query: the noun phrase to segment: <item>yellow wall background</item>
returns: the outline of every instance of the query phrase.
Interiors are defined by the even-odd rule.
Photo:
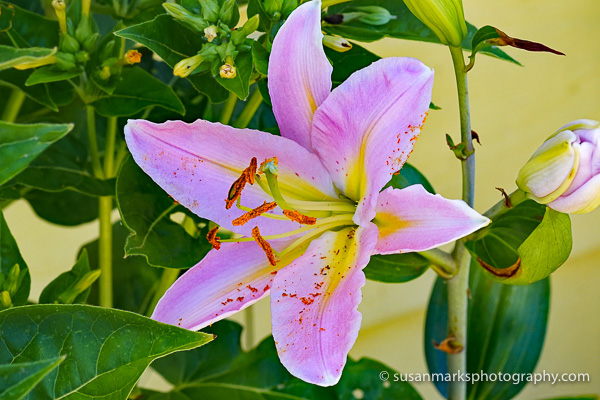
[[[496,185],[512,192],[518,169],[547,136],[564,124],[578,118],[600,119],[600,0],[573,0],[568,2],[555,0],[464,0],[466,19],[478,26],[493,25],[513,36],[541,42],[566,53],[566,57],[506,50],[524,64],[524,68],[483,56],[478,56],[476,68],[469,74],[473,127],[480,135],[483,146],[477,146],[477,209],[482,212],[500,199]],[[552,304],[546,343],[537,371],[556,372],[588,372],[592,382],[529,385],[517,399],[540,399],[569,394],[600,393],[600,209],[590,214],[573,217],[574,248],[571,257],[552,277]],[[426,305],[435,275],[429,272],[417,280],[403,285],[391,285],[368,281],[360,309],[364,316],[362,330],[351,355],[355,357],[370,356],[404,373],[427,372],[423,352],[423,326]],[[441,46],[388,39],[367,45],[380,56],[409,56],[419,58],[436,71],[433,101],[443,110],[431,112],[422,135],[409,161],[426,175],[440,194],[452,198],[460,197],[460,165],[445,145],[444,136],[447,132],[458,138],[458,111],[452,66],[448,50]],[[32,272],[32,298],[37,298],[45,284],[72,265],[78,248],[97,236],[97,224],[93,223],[75,228],[54,226],[38,219],[25,202],[17,202],[6,209],[6,219]],[[255,342],[270,333],[268,300],[254,306]],[[415,386],[426,399],[441,399],[431,384],[422,383]],[[146,385],[160,386],[160,379],[149,374],[142,379]]]

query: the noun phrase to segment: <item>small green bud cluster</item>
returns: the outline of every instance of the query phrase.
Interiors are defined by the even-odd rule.
[[[0,310],[7,309],[13,307],[12,299],[16,294],[20,286],[22,281],[26,274],[25,270],[21,271],[21,270],[18,264],[15,264],[9,271],[6,275],[0,272]]]

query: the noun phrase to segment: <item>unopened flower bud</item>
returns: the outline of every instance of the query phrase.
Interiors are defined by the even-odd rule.
[[[92,0],[82,0],[81,3],[82,18],[88,16],[90,11],[91,3]]]
[[[129,65],[133,65],[141,62],[142,54],[138,51],[134,49],[127,51],[124,57],[124,59]]]
[[[14,68],[19,70],[23,70],[40,67],[42,66],[49,65],[57,63],[56,50],[55,48],[53,52],[46,56],[31,60],[32,61],[25,61],[13,66]]]
[[[258,14],[252,17],[246,21],[244,25],[238,29],[234,30],[231,35],[231,40],[236,46],[242,44],[248,35],[249,35],[257,30],[259,26],[259,18]]]
[[[450,46],[459,47],[467,34],[467,29],[463,9],[462,0],[404,0],[406,5],[415,16],[437,35],[442,43]]]
[[[72,70],[72,69],[76,68],[76,60],[75,55],[68,53],[64,53],[60,52],[56,54],[56,59],[55,63],[58,68],[64,71]]]
[[[217,29],[214,25],[210,25],[210,26],[204,29],[204,35],[208,42],[212,42],[217,36]]]
[[[66,304],[73,304],[78,296],[85,291],[90,288],[93,283],[97,280],[101,273],[100,269],[90,271],[83,276],[68,289],[60,295],[58,299],[59,303]]]
[[[174,66],[173,75],[183,78],[188,76],[203,62],[203,57],[199,55],[195,55],[195,56],[183,59]]]
[[[52,5],[55,11],[59,24],[60,29],[62,34],[66,34],[67,32],[66,15],[66,4],[64,0],[53,0]]]
[[[202,17],[191,12],[182,6],[178,4],[174,3],[163,3],[163,6],[167,13],[194,31],[202,33],[205,28],[209,25]]]
[[[238,7],[236,0],[225,0],[219,12],[219,18],[223,23],[228,25],[232,21],[234,13],[234,12]]]
[[[201,7],[202,17],[207,21],[215,23],[219,19],[220,15],[220,9],[219,4],[217,0],[199,0]]]
[[[355,7],[359,12],[363,14],[357,18],[360,22],[371,25],[375,25],[375,26],[387,24],[390,20],[398,18],[394,15],[391,15],[389,11],[383,7],[377,6],[365,6],[363,7]]]
[[[237,75],[237,71],[236,67],[231,63],[233,62],[228,62],[226,61],[219,69],[219,73],[221,77],[221,78],[228,79],[232,79],[236,77]]]
[[[560,212],[569,213],[587,213],[600,206],[600,123],[592,120],[578,120],[566,125],[544,142],[521,169],[517,179],[517,184],[519,188],[527,193],[529,197]]]
[[[2,310],[7,309],[12,307],[12,300],[9,292],[7,291],[3,291],[1,292],[0,293],[0,310]]]
[[[279,15],[281,15],[280,13],[282,9],[283,4],[283,0],[265,0],[264,3],[264,9],[267,14],[272,17],[275,13],[279,13]]]
[[[100,79],[105,81],[109,79],[111,75],[111,70],[109,66],[107,65],[106,65],[102,67],[103,68],[99,71],[98,75]]]
[[[349,50],[352,48],[352,44],[345,39],[339,36],[328,35],[324,35],[323,40],[323,44],[328,47],[338,52],[344,52]]]
[[[15,264],[9,271],[4,284],[5,290],[11,295],[15,295],[19,287],[20,282],[20,268],[18,264]]]
[[[61,51],[74,54],[78,52],[80,48],[80,45],[78,41],[73,37],[67,33],[63,33],[60,38],[59,47]]]

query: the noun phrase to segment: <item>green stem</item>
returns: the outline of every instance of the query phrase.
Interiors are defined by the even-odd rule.
[[[111,222],[112,200],[111,196],[99,197],[99,222],[100,226],[99,235],[99,267],[101,271],[101,275],[99,281],[99,302],[101,307],[112,308],[113,304],[112,266],[112,226]]]
[[[227,100],[224,105],[220,118],[220,123],[226,125],[230,122],[235,106],[237,102],[237,96],[232,92],[230,92]]]
[[[456,341],[464,346],[464,350],[456,354],[447,354],[448,370],[450,374],[467,372],[467,326],[469,270],[470,264],[470,255],[465,246],[463,240],[459,240],[456,244],[453,254],[458,270],[456,275],[448,281],[448,335],[455,337]],[[469,206],[473,207],[474,203],[475,175],[475,159],[473,149],[468,92],[467,77],[462,49],[458,47],[450,47],[456,77],[459,106],[461,133],[461,141],[465,145],[467,153],[472,153],[462,163],[462,198]],[[448,400],[465,400],[467,392],[466,382],[453,381],[449,383]]]
[[[262,102],[262,96],[259,90],[256,89],[247,101],[246,105],[236,120],[232,125],[233,127],[242,129],[247,127],[255,114],[259,107]]]
[[[456,263],[452,256],[444,251],[437,249],[428,250],[419,252],[419,254],[431,262],[434,270],[443,277],[447,279],[452,277],[456,274],[457,270]]]
[[[95,178],[103,178],[104,176],[102,168],[100,161],[97,139],[95,119],[95,111],[93,107],[87,104],[86,108],[89,149],[92,163],[92,167],[94,174]]]
[[[115,147],[117,127],[117,117],[109,117],[107,121],[106,147],[104,157],[104,175],[106,179],[114,177],[115,169]]]
[[[328,7],[346,2],[350,1],[352,0],[323,0],[321,8],[324,9]]]
[[[246,347],[249,351],[253,347],[255,334],[254,307],[250,306],[244,310],[245,324],[245,331]]]
[[[26,96],[20,89],[14,88],[12,91],[10,96],[3,111],[1,119],[2,121],[11,122],[11,123],[15,121],[20,111]]]
[[[164,294],[169,287],[175,282],[179,275],[180,270],[171,268],[165,268],[161,276],[158,286],[151,302],[148,308],[146,315],[149,317],[151,316],[157,304],[160,299]]]
[[[487,211],[483,214],[487,217],[493,220],[498,218],[517,205],[527,200],[527,194],[521,190],[518,189],[509,195],[510,202],[511,208],[507,207],[506,201],[507,200],[503,199],[497,203]]]

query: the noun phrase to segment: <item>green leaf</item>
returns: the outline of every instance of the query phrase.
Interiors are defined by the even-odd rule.
[[[364,393],[364,399],[396,399],[417,400],[422,399],[411,385],[405,382],[394,382],[390,385],[385,385],[379,377],[380,371],[388,371],[392,377],[396,372],[384,365],[369,359],[354,361],[349,359],[339,383],[332,387],[321,387],[309,384],[291,376],[279,361],[273,340],[270,336],[250,352],[242,352],[240,345],[241,325],[225,320],[217,323],[206,329],[218,337],[211,346],[175,354],[156,361],[152,364],[152,368],[174,386],[171,392],[162,394],[156,393],[152,400],[181,399],[193,400],[230,398],[254,400],[268,399],[272,400],[279,399],[352,399],[357,389]]]
[[[32,86],[26,86],[26,82],[31,72],[30,70],[25,70],[7,69],[9,70],[0,71],[0,85],[12,88],[20,89],[29,98],[55,111],[58,111],[58,107],[52,98],[49,93],[48,85],[43,84]]]
[[[366,67],[381,58],[366,49],[355,43],[352,43],[352,48],[349,50],[341,53],[325,47],[325,52],[328,58],[331,62],[333,66],[332,81],[333,85],[337,86],[346,80],[350,75],[356,71]]]
[[[530,41],[511,37],[498,29],[488,25],[481,28],[474,34],[471,44],[472,50],[471,58],[474,58],[475,54],[494,45],[501,46],[510,46],[528,51],[539,52],[547,52],[563,56],[566,54],[548,47],[540,43]]]
[[[58,46],[59,36],[59,26],[57,21],[45,18],[38,14],[28,11],[16,6],[4,3],[0,5],[0,14],[13,16],[11,18],[3,19],[0,28],[0,36],[6,34],[15,47],[37,47],[52,48]]]
[[[204,42],[199,34],[194,33],[177,22],[171,17],[167,15],[160,15],[153,20],[129,27],[116,32],[115,35],[135,41],[147,47],[154,52],[172,68],[181,60],[197,54]],[[209,72],[190,75],[187,79],[198,91],[209,96],[213,104],[225,101],[228,96],[228,92],[225,88],[218,84]]]
[[[112,276],[113,296],[113,303],[115,308],[131,311],[141,314],[145,314],[149,303],[152,298],[161,275],[161,269],[150,266],[143,257],[125,257],[124,248],[129,232],[120,221],[113,225],[112,236],[112,258],[113,272]],[[92,268],[97,269],[98,265],[99,252],[98,239],[83,246],[79,253],[87,250]],[[94,285],[87,302],[93,304],[98,304],[98,287]]]
[[[550,290],[549,280],[545,279],[526,286],[504,285],[493,280],[472,262],[469,285],[471,292],[468,312],[467,347],[467,372],[472,373],[504,373],[513,374],[532,373],[539,359],[544,341],[548,318]],[[428,308],[425,327],[425,350],[427,362],[430,373],[447,373],[446,353],[434,348],[431,341],[440,342],[447,337],[448,307],[446,282],[439,277],[433,289]],[[501,400],[513,398],[526,385],[527,381],[516,384],[511,381],[483,381],[468,385],[469,399],[476,400]],[[436,386],[443,396],[447,395],[447,383],[436,381]]]
[[[440,43],[438,37],[427,27],[412,14],[403,1],[391,0],[356,0],[328,8],[328,15],[346,13],[356,11],[356,7],[373,6],[379,6],[387,9],[397,18],[382,26],[374,26],[355,21],[337,25],[328,24],[323,26],[323,30],[331,34],[336,34],[354,40],[365,42],[370,42],[378,40],[384,37],[389,37],[402,39],[435,43]],[[501,50],[495,47],[483,50],[485,54],[520,65],[517,61]],[[473,25],[467,23],[468,35],[462,43],[464,50],[471,50],[471,40],[477,30]]]
[[[121,79],[117,84],[114,91],[111,96],[102,97],[92,104],[100,115],[108,117],[133,115],[148,107],[159,106],[177,112],[182,115],[185,114],[185,108],[181,101],[170,87],[151,75],[151,74],[138,67],[131,67],[122,69]]]
[[[26,303],[28,299],[30,288],[30,276],[27,265],[21,255],[17,244],[8,227],[2,211],[0,209],[0,271],[6,278],[14,266],[18,264],[20,271],[18,281],[18,287],[16,293],[11,294],[12,304],[16,306],[22,305]]]
[[[64,361],[64,357],[56,357],[54,358],[37,361],[4,365],[0,365],[0,375],[3,379],[0,382],[0,397],[4,400],[17,400],[21,399],[29,393],[40,381],[60,364]]]
[[[264,46],[258,41],[254,41],[252,45],[252,54],[255,67],[258,72],[263,75],[268,75],[268,62],[270,54]]]
[[[372,256],[367,266],[364,270],[367,279],[387,283],[402,283],[410,281],[419,277],[427,270],[430,264],[428,260],[422,256],[416,253],[407,253],[405,254],[377,255]],[[398,189],[402,189],[415,184],[421,184],[425,189],[431,193],[435,193],[434,189],[424,176],[414,167],[410,164],[406,163],[398,174],[394,175],[390,181],[384,188],[391,187]]]
[[[0,45],[0,70],[11,68],[23,64],[36,62],[49,56],[55,53],[56,49],[38,48],[18,48]]]
[[[26,81],[26,85],[29,86],[37,85],[43,83],[55,82],[60,81],[67,80],[78,76],[84,71],[76,69],[69,71],[63,71],[52,66],[47,66],[35,69]]]
[[[249,94],[249,84],[253,66],[253,57],[251,52],[240,52],[235,59],[235,66],[237,70],[236,78],[228,79],[217,76],[216,79],[218,83],[228,90],[236,94],[241,100],[245,100]]]
[[[491,277],[503,283],[519,285],[525,285],[542,279],[548,276],[557,269],[567,260],[572,248],[571,226],[569,216],[558,212],[532,201],[528,201],[518,205],[513,209],[500,217],[478,234],[477,238],[465,244],[479,264],[478,268],[483,267]]]
[[[0,349],[0,365],[45,359],[62,355],[67,356],[59,369],[47,375],[30,393],[27,399],[56,399],[73,400],[87,398],[126,399],[142,373],[153,360],[177,351],[188,350],[208,343],[213,337],[204,333],[194,332],[163,324],[130,312],[82,305],[33,305],[14,308],[0,312],[0,338],[4,344]]]
[[[98,217],[98,199],[81,193],[69,190],[54,193],[34,189],[27,192],[24,197],[29,203],[37,215],[41,218],[52,223],[64,226],[75,226],[96,220]]]
[[[29,125],[8,123],[0,121],[0,160],[2,160],[2,165],[0,165],[0,185],[5,183],[24,169],[42,152],[54,142],[63,137],[73,128],[73,124],[33,124]]]
[[[177,212],[186,212],[184,208],[180,206],[137,166],[133,159],[129,158],[123,164],[117,178],[117,203],[124,225],[132,232],[126,241],[125,252],[126,256],[141,255],[145,257],[150,265],[158,267],[183,269],[191,267],[204,257],[211,247],[205,239],[207,229],[200,235],[200,239],[190,236],[183,227],[170,219],[171,215]]]
[[[90,267],[87,253],[85,250],[80,254],[79,258],[71,270],[61,274],[45,287],[40,295],[39,302],[41,304],[45,303],[49,304],[58,303],[72,304],[85,302],[90,292],[90,288],[93,280],[90,281]],[[89,284],[84,290],[74,291],[76,284],[81,282],[83,278],[87,278]]]

